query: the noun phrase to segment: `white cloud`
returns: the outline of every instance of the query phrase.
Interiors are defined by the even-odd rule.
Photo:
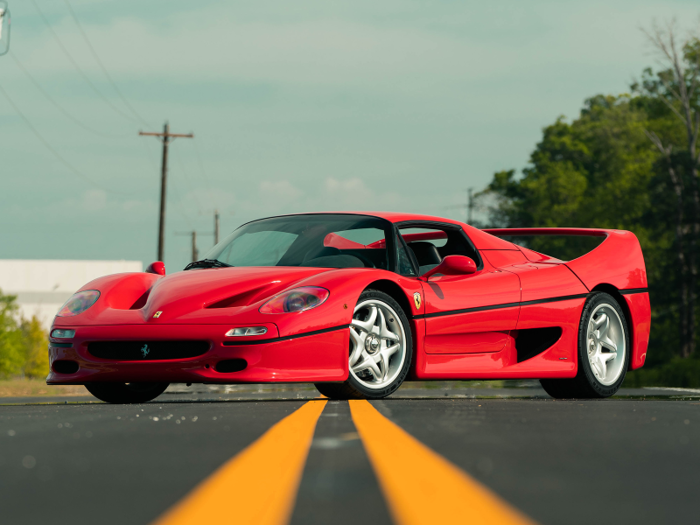
[[[262,199],[266,199],[271,198],[283,202],[288,202],[296,200],[303,195],[303,192],[287,180],[282,180],[280,181],[262,181],[260,184],[260,195]]]
[[[346,180],[340,180],[330,177],[325,180],[324,186],[327,193],[332,194],[336,194],[349,192],[358,197],[368,196],[370,192],[364,182],[358,178],[353,178]]]
[[[381,211],[398,210],[405,205],[404,211],[411,211],[408,200],[393,191],[381,191],[373,187],[369,187],[365,181],[357,177],[345,179],[338,179],[329,177],[324,180],[323,189],[318,200],[328,209],[353,211],[351,210],[368,210]]]
[[[86,190],[83,194],[83,198],[82,205],[83,209],[89,212],[96,212],[104,209],[107,204],[107,195],[105,191],[100,189],[92,189],[90,190]]]

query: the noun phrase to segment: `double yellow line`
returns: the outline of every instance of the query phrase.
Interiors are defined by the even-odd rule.
[[[395,522],[399,525],[418,525],[433,523],[459,523],[517,525],[533,525],[531,521],[458,468],[414,438],[382,415],[366,401],[352,400],[350,406],[353,420],[377,477]],[[154,525],[179,525],[233,523],[240,525],[283,525],[289,521],[317,422],[326,404],[327,400],[314,400],[307,403],[272,427],[259,439],[219,469],[190,493],[187,497],[156,521]],[[244,504],[231,506],[232,498]]]

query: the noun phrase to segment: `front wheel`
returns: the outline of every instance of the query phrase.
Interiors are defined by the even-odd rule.
[[[343,383],[319,383],[315,385],[320,393],[332,399],[378,399],[386,397],[398,389],[405,379],[410,367],[412,355],[412,338],[409,323],[405,313],[398,303],[390,296],[382,292],[374,290],[366,290],[361,295],[355,308],[350,328],[349,369],[349,379]]]
[[[544,379],[540,381],[546,392],[556,398],[605,398],[615,394],[624,380],[630,359],[630,338],[624,313],[615,299],[607,293],[596,293],[589,298],[584,307],[579,328],[578,355],[578,369],[576,377],[569,379]]]
[[[153,400],[164,392],[169,385],[168,383],[93,383],[85,385],[86,389],[94,396],[100,400],[108,403],[119,404],[127,404],[144,403]]]

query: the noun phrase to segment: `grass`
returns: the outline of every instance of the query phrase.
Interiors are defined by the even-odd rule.
[[[60,385],[50,386],[42,379],[10,379],[8,380],[0,380],[0,398],[7,397],[25,397],[58,396],[66,396],[89,395],[83,386],[79,385]]]
[[[670,361],[654,368],[650,368],[644,367],[640,369],[628,372],[622,387],[630,388],[651,386],[658,387],[700,388],[700,359],[694,358],[683,359],[679,358],[675,358]]]

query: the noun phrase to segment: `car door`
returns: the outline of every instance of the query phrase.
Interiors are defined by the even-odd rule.
[[[510,331],[516,328],[520,305],[520,280],[515,274],[498,269],[481,257],[461,228],[451,229],[436,225],[432,235],[425,224],[423,229],[429,231],[401,230],[402,235],[415,254],[425,258],[416,262],[421,269],[429,268],[436,258],[431,259],[426,242],[434,243],[440,258],[450,255],[466,255],[476,260],[478,270],[474,274],[459,276],[432,275],[423,286],[424,293],[426,332],[424,343],[425,352],[429,354],[475,354],[499,352],[507,345]]]

